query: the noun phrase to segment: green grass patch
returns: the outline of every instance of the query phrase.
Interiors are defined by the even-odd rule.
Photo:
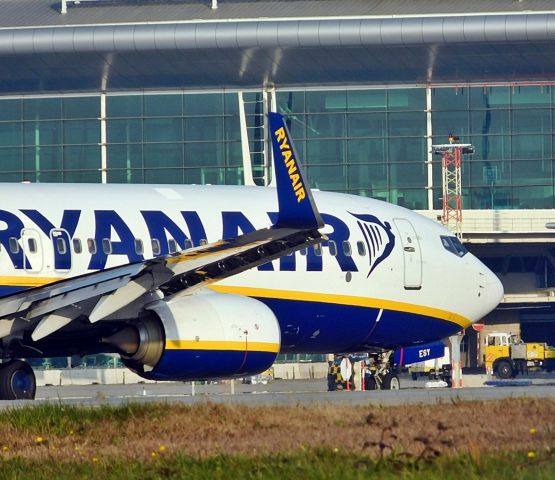
[[[0,480],[31,478],[38,480],[66,479],[117,479],[136,480],[173,478],[178,479],[262,479],[266,480],[279,479],[369,479],[389,480],[400,479],[452,480],[517,479],[550,480],[555,478],[555,457],[549,452],[540,453],[531,458],[525,453],[471,456],[440,457],[426,460],[394,455],[382,460],[373,460],[362,454],[353,454],[327,449],[289,454],[281,454],[250,457],[244,455],[230,456],[218,456],[202,459],[179,455],[166,456],[157,454],[147,461],[123,461],[117,459],[106,461],[101,458],[77,462],[61,463],[53,460],[33,461],[18,458],[0,461]]]
[[[11,408],[0,411],[0,426],[10,426],[19,432],[39,433],[43,435],[56,435],[63,436],[72,430],[76,433],[86,431],[87,427],[101,421],[106,421],[117,424],[123,424],[133,418],[137,419],[158,417],[167,412],[167,405],[159,404],[148,404],[130,403],[119,406],[100,405],[96,407],[70,406],[51,404],[30,405],[18,408]]]

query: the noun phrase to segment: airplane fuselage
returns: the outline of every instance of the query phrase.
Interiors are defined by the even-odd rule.
[[[319,247],[312,247],[210,285],[216,292],[237,294],[257,299],[269,306],[276,316],[281,328],[281,352],[342,352],[394,347],[422,343],[451,335],[483,317],[499,302],[502,292],[498,279],[480,262],[455,241],[453,235],[436,223],[403,208],[361,197],[323,192],[312,192],[326,225],[324,232],[329,238]],[[136,262],[245,233],[274,223],[278,208],[274,189],[258,187],[139,185],[6,185],[2,187],[4,201],[0,207],[0,296],[119,265]]]

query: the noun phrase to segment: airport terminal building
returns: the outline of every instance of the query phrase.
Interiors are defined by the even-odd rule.
[[[254,1],[250,0],[63,0],[60,4],[45,0],[0,0],[0,182],[49,182],[270,184],[272,179],[265,113],[274,109],[286,115],[312,187],[382,199],[438,218],[442,203],[441,158],[432,153],[432,145],[446,143],[449,132],[474,146],[475,153],[462,158],[463,236],[469,248],[502,278],[507,294],[504,304],[486,320],[487,328],[519,330],[525,339],[555,342],[555,233],[544,226],[555,217],[555,10],[548,0],[431,1],[315,0]],[[470,351],[470,364],[478,357]]]

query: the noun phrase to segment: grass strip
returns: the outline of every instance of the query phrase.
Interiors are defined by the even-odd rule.
[[[453,457],[439,457],[431,459],[406,458],[401,454],[394,454],[382,460],[373,460],[365,455],[325,449],[320,449],[301,453],[268,455],[253,457],[242,455],[226,456],[222,455],[203,459],[180,455],[165,456],[156,454],[146,461],[123,461],[117,458],[107,461],[92,459],[77,462],[61,463],[51,459],[43,461],[33,461],[21,458],[0,461],[0,480],[32,478],[36,480],[69,479],[124,479],[128,480],[163,479],[278,479],[301,479],[305,480],[320,479],[405,479],[448,480],[452,479],[479,480],[517,479],[552,480],[555,476],[555,458],[551,452],[543,452],[532,455],[528,452],[506,454],[472,456],[466,454]]]
[[[323,460],[316,463],[314,452],[350,453],[364,467],[382,459],[394,465],[397,460],[403,473],[416,463],[419,467],[434,457],[455,459],[464,454],[479,460],[481,455],[509,455],[511,451],[537,454],[555,451],[555,401],[547,399],[508,399],[502,401],[413,406],[383,407],[368,406],[342,407],[325,405],[303,406],[264,406],[254,407],[208,403],[194,405],[148,404],[131,403],[127,405],[90,407],[38,404],[0,410],[0,475],[5,465],[23,465],[22,470],[44,464],[45,472],[66,464],[80,478],[79,469],[104,471],[109,468],[148,470],[151,478],[164,478],[154,460],[168,462],[171,476],[175,466],[181,474],[187,469],[178,466],[185,462],[192,471],[208,468],[213,476],[218,474],[210,462],[226,464],[222,471],[237,469],[246,462],[245,472],[259,472],[264,465],[254,459],[264,458],[277,470],[310,460],[315,466],[326,465],[316,478],[333,478],[328,473],[336,471]],[[518,465],[526,468],[537,460],[527,458]],[[355,478],[359,469],[350,469],[349,478]],[[519,471],[511,462],[508,475]],[[282,463],[274,464],[272,459],[282,459]],[[59,475],[51,471],[49,480]],[[551,465],[550,457],[543,462]],[[271,475],[271,469],[264,474]]]
[[[48,404],[27,405],[22,407],[0,410],[0,427],[9,426],[19,432],[40,432],[44,435],[65,435],[70,430],[83,431],[99,422],[109,422],[117,426],[125,423],[132,419],[156,418],[167,413],[170,406],[163,404],[151,404],[130,403],[116,406],[104,405],[89,407],[83,406]]]

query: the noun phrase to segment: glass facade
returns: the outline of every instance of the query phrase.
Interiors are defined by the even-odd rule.
[[[474,155],[464,157],[462,166],[463,208],[478,209],[497,209],[518,208],[529,209],[554,207],[553,134],[554,95],[552,85],[523,85],[517,86],[473,87],[459,88],[436,88],[432,90],[432,127],[434,143],[444,143],[448,133],[454,132],[466,143],[472,143],[476,149]],[[440,158],[436,158],[434,166],[434,208],[440,208],[441,186]]]
[[[427,209],[426,130],[426,89],[348,90],[277,92],[278,110],[288,116],[288,123],[299,153],[304,162],[311,185],[316,188],[356,194],[385,200],[414,209]]]
[[[554,208],[554,114],[555,94],[551,85],[509,85],[503,86],[429,87],[277,91],[276,96],[278,111],[285,114],[312,187],[383,199],[413,209],[441,208],[441,165],[439,156],[429,157],[428,138],[435,144],[446,143],[449,132],[459,136],[461,142],[475,145],[475,155],[463,157],[462,177],[464,209]],[[223,91],[206,93],[172,91],[163,93],[135,92],[120,94],[42,97],[0,98],[0,181],[149,183],[242,184],[244,179],[238,92]],[[254,181],[261,184],[268,180],[264,137],[263,96],[261,92],[242,92]]]
[[[243,168],[237,94],[212,93],[200,94],[167,93],[107,96],[106,101],[107,161],[107,182],[116,183],[241,184],[243,177]]]
[[[34,182],[101,182],[100,131],[100,106],[99,95],[87,97],[73,97],[9,99],[0,99],[0,181],[5,182],[28,180]]]

